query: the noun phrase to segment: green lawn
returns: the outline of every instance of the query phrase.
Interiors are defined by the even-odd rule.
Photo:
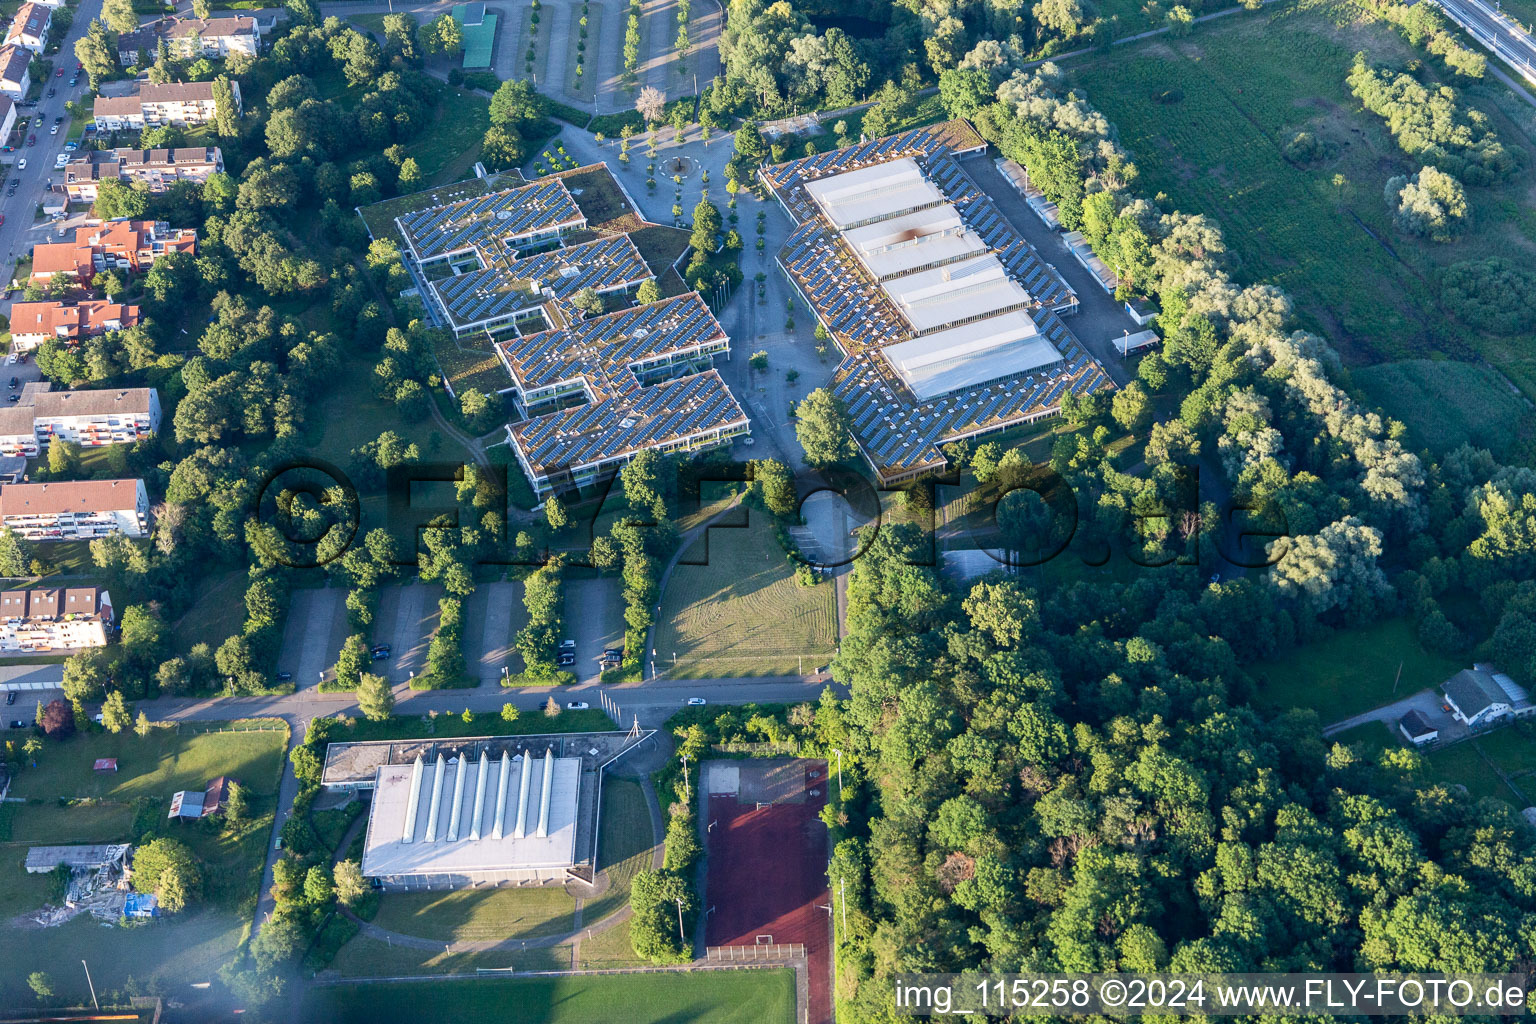
[[[533,938],[564,934],[574,928],[575,900],[561,887],[503,887],[487,889],[382,894],[375,925],[403,934],[442,941],[486,941]]]
[[[1272,707],[1306,707],[1315,709],[1325,724],[1376,707],[1427,687],[1436,687],[1466,666],[1462,661],[1426,651],[1416,639],[1410,619],[1398,618],[1365,627],[1337,631],[1318,643],[1296,649],[1288,657],[1255,664],[1248,669],[1258,684],[1258,703]],[[1394,694],[1393,683],[1401,665],[1401,675]]]
[[[1528,432],[1532,415],[1521,395],[1512,390],[1500,374],[1481,364],[1436,360],[1410,360],[1357,368],[1351,376],[1371,401],[1391,411],[1409,427],[1408,443],[1415,449],[1426,447],[1441,455],[1465,443],[1488,448],[1501,457],[1516,438],[1513,425],[1522,424]]]
[[[1295,299],[1302,324],[1325,335],[1353,363],[1425,358],[1437,352],[1463,359],[1477,351],[1534,396],[1536,374],[1527,339],[1480,337],[1439,306],[1439,274],[1450,263],[1498,251],[1527,262],[1536,251],[1536,226],[1528,215],[1528,176],[1492,189],[1469,189],[1474,225],[1464,240],[1447,246],[1416,240],[1394,229],[1381,195],[1387,178],[1411,169],[1379,117],[1363,112],[1343,81],[1355,53],[1364,50],[1377,63],[1423,59],[1388,26],[1364,21],[1360,7],[1345,0],[1304,0],[1203,25],[1187,40],[1162,37],[1075,61],[1069,67],[1072,79],[1117,128],[1139,167],[1142,193],[1166,192],[1181,211],[1210,214],[1222,224],[1238,280],[1277,284]],[[1531,127],[1501,113],[1495,83],[1464,88],[1464,101],[1489,113],[1504,143],[1532,157]],[[1314,165],[1292,165],[1281,154],[1285,143],[1305,129],[1332,146],[1334,155]],[[1413,394],[1389,389],[1384,396],[1409,402],[1387,408],[1402,419],[1414,417]],[[1472,409],[1457,408],[1456,419],[1476,420],[1476,397]]]
[[[1478,751],[1476,740],[1468,740],[1430,753],[1429,760],[1434,777],[1448,784],[1465,786],[1473,799],[1491,797],[1514,802],[1516,797],[1491,769]]]
[[[607,1024],[620,1019],[629,1024],[789,1024],[794,1018],[795,989],[793,972],[781,969],[685,973],[665,973],[575,978],[495,979],[438,983],[381,984],[357,986],[329,986],[312,989],[308,1003],[308,1018],[346,1024],[350,1022],[430,1024],[482,1019],[505,1024]]]
[[[682,679],[794,673],[800,669],[802,654],[806,672],[829,660],[836,648],[835,596],[828,582],[805,588],[794,579],[794,568],[777,541],[766,516],[755,516],[747,529],[718,529],[694,542],[683,558],[709,564],[677,564],[663,596],[656,637],[658,667]]]
[[[610,775],[603,779],[598,865],[610,878],[610,889],[584,905],[584,923],[593,925],[628,903],[631,880],[638,871],[650,869],[655,843],[650,819],[641,788],[637,783]]]
[[[275,794],[279,767],[287,740],[286,728],[257,732],[179,732],[175,726],[160,726],[142,739],[132,732],[80,734],[58,743],[47,742],[36,767],[27,767],[13,780],[12,795],[52,800],[61,797],[127,802],[139,797],[167,797],[179,789],[200,788],[220,774],[239,778],[251,795]],[[97,758],[118,758],[117,773],[94,773],[92,763]],[[274,719],[268,725],[282,725]]]
[[[242,630],[246,615],[244,593],[249,581],[247,571],[237,569],[224,572],[199,574],[195,582],[196,594],[190,607],[172,626],[171,631],[177,652],[184,653],[203,641],[216,650],[222,641]]]

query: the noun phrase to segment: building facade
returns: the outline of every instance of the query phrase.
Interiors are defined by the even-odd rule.
[[[0,93],[10,97],[14,101],[19,101],[25,98],[30,86],[30,62],[33,55],[28,49],[12,44],[7,44],[0,48]]]
[[[90,539],[121,533],[133,539],[147,536],[149,528],[149,503],[143,479],[118,479],[0,485],[0,524],[29,541],[46,541]]]
[[[0,592],[0,651],[17,652],[42,652],[106,646],[114,623],[110,594],[101,587],[74,588],[45,588]]]
[[[52,9],[39,3],[24,3],[17,11],[7,32],[5,43],[23,48],[37,54],[41,54],[45,46],[51,25]]]
[[[214,94],[214,82],[169,83],[158,85],[147,82],[134,82],[134,92],[124,96],[98,97],[93,108],[94,122],[99,130],[135,130],[166,125],[185,127],[210,122],[217,115],[217,104]],[[238,82],[231,80],[229,84],[236,117],[242,112],[242,101]]]
[[[164,39],[172,56],[184,59],[194,59],[199,57],[222,58],[236,52],[256,56],[260,50],[261,30],[255,18],[245,16],[217,16],[206,20],[193,18],[168,17],[118,37],[119,62],[125,67],[148,64],[154,60],[160,39]]]
[[[133,443],[147,438],[159,430],[161,411],[157,390],[148,388],[80,391],[59,391],[28,385],[18,403],[0,410],[0,455],[38,457],[53,440],[63,439],[88,448]]]
[[[91,224],[76,229],[75,238],[72,242],[40,244],[33,248],[32,280],[45,281],[58,274],[72,275],[88,283],[99,272],[111,269],[134,273],[147,269],[160,256],[176,252],[196,253],[196,230],[187,228],[172,229],[166,222],[118,220]]]
[[[0,94],[0,140],[7,139],[14,128],[17,118],[15,104],[9,96]]]
[[[78,302],[49,301],[45,302],[19,302],[12,305],[11,315],[12,351],[29,351],[52,339],[74,343],[86,338],[134,327],[141,322],[140,307],[104,300],[83,300]]]
[[[225,170],[219,147],[185,147],[173,149],[120,149],[87,152],[68,162],[64,168],[64,187],[70,201],[95,202],[102,181],[120,181],[143,184],[152,192],[160,192],[179,181],[205,183],[211,175]]]

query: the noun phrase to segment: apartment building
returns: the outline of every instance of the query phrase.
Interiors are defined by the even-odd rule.
[[[149,502],[142,478],[12,484],[0,486],[0,524],[28,541],[54,541],[98,538],[120,533],[134,539],[148,535]]]
[[[147,269],[158,257],[176,252],[196,253],[196,230],[187,228],[172,229],[166,222],[137,221],[124,219],[90,224],[77,228],[74,241],[36,245],[33,250],[32,281],[45,281],[57,274],[71,274],[86,283],[102,270],[117,269],[135,272]]]
[[[161,408],[156,389],[146,388],[54,391],[47,382],[28,383],[16,404],[0,409],[0,455],[32,458],[40,455],[52,440],[63,439],[88,448],[133,443],[158,432],[161,420]]]
[[[52,651],[106,646],[114,623],[110,593],[101,587],[76,587],[0,591],[0,651],[39,653]]]
[[[33,55],[29,50],[14,44],[7,44],[0,48],[0,93],[10,97],[13,102],[19,102],[25,98],[30,86],[30,63]]]
[[[101,96],[96,100],[93,111],[95,124],[99,130],[135,130],[166,125],[185,127],[212,121],[217,113],[213,82],[195,82],[158,84],[135,81],[131,93],[121,96]],[[238,81],[229,81],[236,117],[242,112],[242,101]]]
[[[141,322],[140,307],[104,300],[83,300],[78,302],[49,301],[43,302],[18,302],[13,305],[10,313],[13,351],[28,351],[50,340],[78,343],[82,339],[134,327]]]
[[[39,3],[24,3],[17,11],[10,25],[4,40],[5,44],[18,46],[34,53],[41,54],[44,48],[51,25],[52,9]]]
[[[260,50],[261,30],[256,20],[248,16],[219,15],[209,19],[168,17],[120,36],[118,40],[119,59],[123,66],[146,65],[154,60],[159,41],[165,38],[171,55],[185,60],[200,57],[221,58],[236,52],[256,56]]]
[[[8,139],[16,123],[17,117],[15,104],[9,96],[0,93],[0,140]]]
[[[84,152],[66,164],[64,170],[64,187],[69,201],[94,202],[102,182],[119,181],[143,183],[151,192],[159,192],[180,181],[205,183],[212,174],[224,171],[222,152],[218,147],[184,147],[173,149],[119,149]]]

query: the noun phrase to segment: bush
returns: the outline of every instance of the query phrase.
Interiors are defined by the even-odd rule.
[[[1472,326],[1491,333],[1513,335],[1536,328],[1536,273],[1497,257],[1459,262],[1448,267],[1442,282],[1441,297],[1443,305]]]

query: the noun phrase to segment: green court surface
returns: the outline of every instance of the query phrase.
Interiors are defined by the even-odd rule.
[[[487,69],[491,67],[493,51],[499,16],[484,9],[483,4],[456,4],[451,13],[462,29],[464,54],[462,66],[466,69]],[[466,24],[466,18],[471,8],[483,12],[482,20],[475,24]]]

